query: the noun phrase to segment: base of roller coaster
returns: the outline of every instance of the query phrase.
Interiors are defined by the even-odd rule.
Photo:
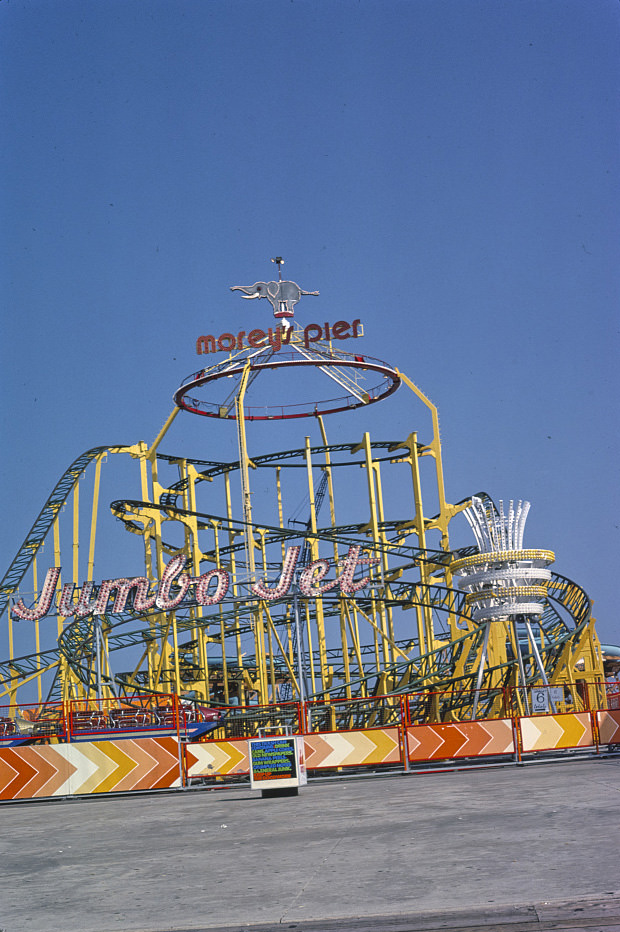
[[[554,760],[615,756],[620,748],[620,710],[612,708],[620,695],[607,693],[606,707],[557,714],[511,715],[500,719],[422,724],[416,722],[416,697],[401,697],[397,710],[391,697],[376,697],[374,712],[389,720],[361,728],[362,721],[371,722],[367,708],[360,720],[354,706],[334,716],[334,710],[314,703],[280,710],[287,713],[290,725],[284,725],[280,714],[280,733],[300,734],[306,771],[313,777],[438,771],[473,766],[502,766]],[[26,746],[8,746],[0,739],[0,800],[6,801],[176,789],[248,785],[250,770],[250,737],[232,732],[267,732],[266,721],[277,725],[272,707],[230,710],[231,720],[218,722],[210,735],[194,740],[187,734],[156,735],[146,727],[142,730],[74,736],[72,741],[59,741],[59,734]],[[604,687],[597,694],[605,698]]]

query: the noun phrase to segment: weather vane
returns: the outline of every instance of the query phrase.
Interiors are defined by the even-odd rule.
[[[249,286],[231,286],[230,291],[238,290],[244,292],[243,297],[247,299],[262,298],[267,298],[273,307],[274,317],[282,322],[282,326],[286,331],[292,326],[291,321],[294,316],[294,305],[298,303],[302,295],[319,295],[319,291],[306,291],[293,281],[282,281],[281,267],[284,263],[283,257],[278,256],[270,260],[278,266],[278,281],[262,282],[257,282]]]

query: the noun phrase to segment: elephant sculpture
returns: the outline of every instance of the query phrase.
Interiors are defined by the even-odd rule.
[[[231,291],[239,290],[244,292],[243,297],[247,299],[262,298],[267,298],[273,307],[274,317],[278,319],[283,319],[283,325],[286,329],[289,325],[286,319],[294,317],[294,306],[300,299],[301,295],[318,295],[319,291],[307,291],[300,288],[294,281],[272,281],[270,282],[257,282],[249,286],[231,286]]]

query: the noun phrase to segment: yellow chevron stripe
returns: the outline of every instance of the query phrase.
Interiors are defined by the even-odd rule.
[[[197,759],[196,763],[192,764],[189,770],[189,776],[206,776],[220,774],[224,775],[234,773],[249,772],[248,744],[247,740],[235,742],[210,742],[202,744],[189,744],[189,750]]]
[[[381,762],[399,762],[400,756],[399,731],[395,728],[374,730],[369,734],[376,746],[376,753],[379,757]]]
[[[96,792],[111,792],[115,790],[123,779],[136,768],[137,762],[121,749],[126,745],[130,745],[130,741],[118,741],[120,742],[107,741],[105,744],[104,752],[115,765],[115,769],[107,774],[106,777],[97,788]]]
[[[101,792],[100,786],[107,784],[108,778],[117,770],[117,765],[113,759],[107,752],[107,746],[112,742],[106,741],[80,744],[79,749],[82,756],[96,768],[85,781],[73,789],[73,793],[80,794]]]
[[[519,723],[524,751],[534,751],[569,748],[583,746],[588,746],[593,743],[593,739],[589,713],[575,713],[555,716],[547,715],[521,718]]]
[[[565,733],[561,747],[570,747],[587,746],[593,744],[593,739],[590,716],[589,713],[574,713],[569,715],[564,715],[559,718],[560,723],[563,727]]]

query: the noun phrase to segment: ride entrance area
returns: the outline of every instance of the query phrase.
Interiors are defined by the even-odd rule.
[[[618,680],[607,680],[588,595],[577,584],[553,571],[553,551],[523,545],[529,502],[495,502],[483,492],[452,505],[446,499],[437,409],[416,384],[396,368],[363,352],[361,319],[297,324],[295,306],[310,292],[283,278],[278,257],[278,280],[231,288],[247,299],[265,299],[273,309],[272,325],[197,336],[196,355],[219,358],[188,376],[174,393],[175,406],[154,442],[89,449],[60,478],[2,580],[0,595],[6,658],[0,665],[0,799],[8,799],[224,784],[239,780],[266,781],[268,755],[265,742],[294,742],[296,775],[406,770],[455,762],[519,762],[576,749],[585,754],[610,754],[620,741]],[[407,391],[429,429],[386,438],[328,436],[328,417],[394,403]],[[217,426],[233,431],[239,456],[231,461],[165,453],[160,448],[178,416],[196,415],[201,449]],[[249,449],[247,427],[273,432],[300,422],[315,432],[292,447],[257,453]],[[112,515],[117,533],[134,546],[127,564],[117,562],[114,548],[100,556],[98,529]],[[102,502],[102,468],[116,465],[132,491]],[[462,512],[474,532],[471,546],[452,549],[449,524]]]

